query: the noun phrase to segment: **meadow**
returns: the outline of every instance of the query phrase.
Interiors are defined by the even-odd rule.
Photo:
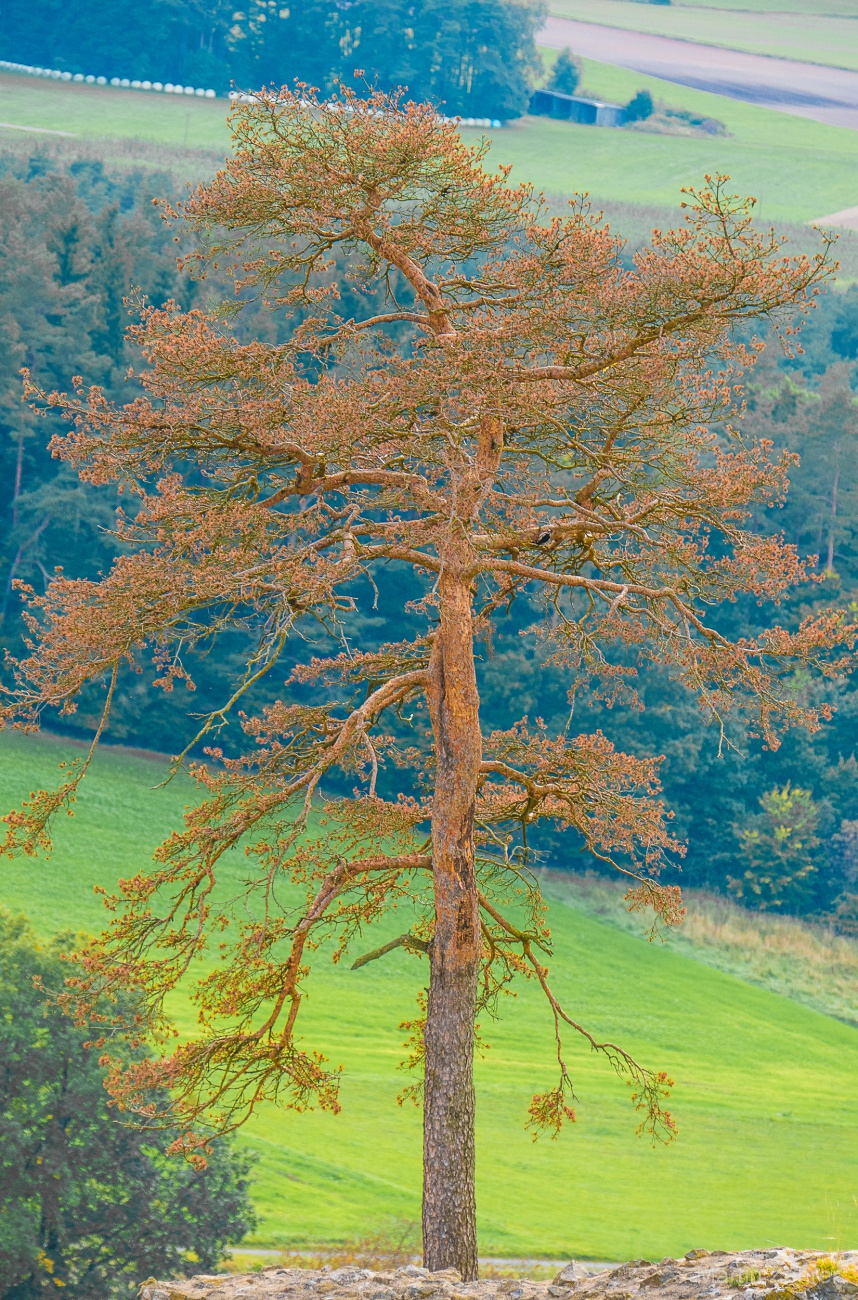
[[[679,206],[683,186],[700,183],[705,175],[720,172],[730,176],[738,192],[758,197],[757,214],[765,221],[808,222],[858,202],[858,132],[788,115],[599,62],[583,60],[582,91],[611,102],[625,103],[640,89],[647,89],[655,100],[722,122],[729,135],[678,136],[653,134],[633,129],[600,129],[527,116],[493,135],[493,150],[500,160],[514,164],[513,176],[532,181],[548,193],[590,192],[597,201],[620,201]]]
[[[854,0],[671,0],[677,8],[738,11],[756,14],[794,14],[842,17],[855,17]]]
[[[568,1043],[578,1094],[578,1121],[556,1140],[532,1142],[523,1125],[529,1095],[551,1079],[552,1040],[545,1009],[529,986],[505,1004],[501,1021],[481,1026],[490,1046],[478,1063],[478,1209],[482,1251],[490,1254],[612,1259],[677,1255],[694,1246],[731,1249],[776,1244],[830,1248],[858,1246],[858,1032],[853,1026],[695,959],[694,950],[654,944],[595,915],[591,902],[560,892],[549,906],[555,944],[551,976],[579,1020],[675,1077],[673,1104],[681,1135],[672,1147],[653,1147],[633,1135],[634,1117],[626,1091],[600,1060],[572,1041]],[[251,1245],[331,1244],[419,1217],[420,1119],[415,1109],[395,1103],[403,1083],[400,1021],[408,1017],[427,974],[420,959],[397,953],[358,971],[322,962],[308,980],[305,1032],[336,1063],[343,1063],[342,1114],[296,1114],[264,1108],[240,1138],[255,1156],[255,1198],[263,1219]],[[105,913],[91,890],[141,866],[193,793],[185,780],[157,790],[165,766],[151,757],[106,748],[83,787],[75,817],[58,822],[54,854],[48,861],[1,861],[0,896],[8,908],[26,911],[39,932],[98,928]],[[56,781],[58,761],[82,753],[68,742],[7,733],[0,737],[0,802],[9,808],[34,787]],[[192,1007],[176,1002],[177,1021],[185,1031],[192,1027]],[[235,883],[241,878],[241,859],[225,870]],[[363,937],[367,951],[380,940],[372,932]]]
[[[226,99],[210,100],[74,83],[66,83],[10,73],[0,73],[0,138],[14,140],[21,126],[61,137],[135,139],[197,149],[216,150],[222,155],[228,146],[230,138],[226,120],[230,105]]]
[[[559,16],[726,48],[849,69],[858,69],[858,28],[854,6],[823,0],[819,3],[798,2],[773,5],[729,4],[722,5],[709,3],[657,5],[642,4],[629,0],[549,0],[550,12]],[[787,11],[789,20],[772,20],[776,11]],[[730,9],[729,22],[725,23],[724,9]]]
[[[492,160],[513,165],[513,181],[529,181],[552,196],[590,193],[597,205],[634,202],[678,209],[683,186],[702,182],[704,175],[718,171],[731,175],[737,190],[759,198],[758,214],[765,221],[805,223],[858,202],[858,132],[814,122],[691,89],[604,64],[585,61],[584,88],[601,97],[624,103],[640,88],[648,88],[655,99],[722,121],[731,135],[691,137],[651,134],[633,130],[610,130],[527,117],[489,135]],[[46,81],[8,74],[0,76],[0,141],[9,148],[97,149],[108,160],[153,164],[153,144],[175,152],[174,169],[183,157],[192,174],[215,167],[229,145],[226,101],[189,99]],[[76,141],[60,135],[26,135],[8,124],[74,134]],[[484,133],[464,127],[462,136],[473,142]]]

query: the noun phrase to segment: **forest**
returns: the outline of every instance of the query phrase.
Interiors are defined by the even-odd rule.
[[[140,364],[125,336],[129,293],[158,304],[172,297],[184,307],[204,304],[214,287],[176,271],[174,235],[151,200],[178,189],[170,174],[10,152],[0,157],[0,218],[7,236],[0,254],[0,420],[4,533],[2,639],[6,649],[18,654],[25,634],[16,579],[41,591],[59,565],[68,576],[94,576],[106,570],[117,548],[112,531],[117,506],[131,512],[134,501],[82,482],[46,449],[52,427],[22,403],[20,369],[27,366],[42,388],[69,390],[74,376],[103,387],[111,399],[130,400],[136,389],[128,368]],[[480,683],[485,730],[506,726],[524,713],[561,729],[573,714],[576,729],[602,730],[618,747],[636,755],[659,754],[663,797],[687,850],[668,870],[676,882],[730,894],[746,906],[825,917],[845,931],[858,929],[858,690],[848,680],[818,685],[795,675],[794,693],[814,701],[833,697],[837,712],[817,733],[792,732],[777,749],[701,724],[698,708],[661,669],[647,668],[636,683],[641,703],[585,704],[569,699],[556,674],[543,673],[537,646],[518,635],[536,620],[538,611],[522,600],[511,606],[504,633],[482,648]],[[761,511],[752,523],[758,533],[781,533],[814,561],[814,578],[780,612],[789,627],[820,606],[858,603],[858,286],[824,290],[798,342],[770,335],[758,366],[745,379],[744,432],[797,454],[785,505]],[[230,693],[234,667],[222,641],[215,654],[193,653],[184,665],[196,693],[179,679],[171,694],[150,690],[154,665],[121,678],[107,740],[175,754],[191,739],[192,716],[218,706]],[[751,634],[760,626],[757,605],[739,601],[712,615],[733,638]],[[543,865],[581,869],[594,864],[548,833],[532,847]],[[98,702],[92,699],[72,719],[47,719],[50,728],[84,734],[94,721]],[[256,688],[250,703],[275,697],[289,671],[288,663]],[[270,338],[278,320],[243,312],[241,328]],[[381,614],[360,626],[364,635],[381,642],[393,635]],[[227,727],[217,740],[229,753],[231,732]],[[242,658],[239,632],[234,632],[236,660]],[[391,565],[389,582],[404,581]]]
[[[202,5],[195,0],[114,0],[103,6],[88,0],[70,7],[53,0],[7,0],[0,38],[0,57],[68,72],[176,82],[213,88],[223,95],[235,84],[239,89],[300,79],[327,91],[338,84],[374,83],[385,89],[406,87],[411,98],[435,102],[448,113],[511,121],[527,111],[532,75],[543,68],[533,40],[545,14],[540,0],[383,0],[356,0],[349,4],[320,0],[289,6],[270,0],[253,0],[243,11],[222,3]]]

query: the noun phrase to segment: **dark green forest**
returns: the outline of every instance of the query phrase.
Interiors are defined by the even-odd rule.
[[[179,189],[169,174],[10,154],[0,157],[0,216],[6,236],[0,255],[0,451],[2,455],[3,567],[2,642],[20,654],[23,628],[16,578],[43,590],[57,564],[72,576],[94,576],[108,566],[115,549],[111,528],[118,501],[114,491],[82,484],[46,450],[52,427],[21,403],[20,368],[27,365],[42,387],[68,389],[75,374],[104,387],[111,398],[127,401],[136,390],[127,368],[138,363],[123,335],[129,318],[124,299],[132,290],[158,304],[171,296],[187,307],[217,295],[217,285],[195,283],[176,271],[174,235],[150,200]],[[508,616],[508,632],[483,649],[481,688],[486,729],[508,725],[524,713],[562,729],[573,710],[577,730],[602,729],[617,745],[637,754],[661,754],[664,796],[688,849],[675,878],[689,885],[731,893],[746,905],[828,917],[847,930],[858,926],[858,682],[817,684],[796,677],[795,691],[835,699],[836,716],[816,734],[794,733],[774,753],[736,732],[722,741],[715,726],[702,726],[697,704],[658,669],[644,671],[637,686],[644,708],[571,700],[556,673],[543,672],[537,640],[519,635],[542,615],[537,608],[517,604]],[[786,506],[761,512],[753,523],[762,532],[783,531],[802,553],[816,555],[816,578],[776,613],[791,625],[815,606],[858,602],[858,286],[827,290],[791,353],[773,336],[745,385],[747,411],[740,425],[748,437],[763,437],[800,455]],[[151,688],[156,671],[144,663],[121,681],[108,739],[175,754],[194,734],[197,716],[224,703],[234,686],[229,644],[214,655],[196,655],[185,664],[197,690],[178,684],[170,695]],[[732,636],[752,633],[772,611],[736,603],[717,614]],[[385,590],[378,591],[378,607],[354,623],[353,635],[381,642],[398,634],[385,620]],[[567,838],[537,843],[538,861],[558,867],[588,867]],[[90,695],[70,720],[45,719],[50,728],[85,731],[94,721],[99,701]],[[244,708],[282,692],[289,664],[273,671]],[[276,332],[278,320],[242,312],[242,331]],[[228,727],[217,740],[229,751],[232,734]]]
[[[68,72],[187,83],[226,92],[232,84],[244,90],[272,82],[280,86],[297,78],[328,92],[340,81],[354,85],[362,78],[385,89],[406,87],[411,98],[436,102],[446,113],[511,120],[526,112],[532,78],[543,69],[533,41],[545,13],[541,0],[351,0],[310,0],[297,6],[273,0],[254,0],[243,10],[222,3],[202,4],[197,0],[115,0],[99,5],[87,0],[71,6],[55,0],[5,0],[0,28],[0,57]]]

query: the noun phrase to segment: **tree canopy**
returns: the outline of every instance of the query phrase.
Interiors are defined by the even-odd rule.
[[[341,81],[359,84],[363,78],[388,90],[403,86],[414,99],[431,100],[446,113],[510,120],[527,112],[532,80],[543,72],[534,39],[546,12],[542,0],[355,0],[346,6],[329,0],[283,5],[254,0],[241,10],[219,3],[203,5],[196,0],[114,0],[96,6],[91,0],[70,7],[51,0],[35,0],[35,7],[18,0],[6,0],[0,46],[4,58],[68,71],[212,86],[224,94],[233,82],[243,89],[297,79],[328,91]]]
[[[560,52],[552,68],[549,83],[549,88],[564,94],[575,94],[580,82],[582,74],[582,66],[580,60],[574,55],[569,47],[565,47]]]
[[[769,623],[758,635],[731,638],[712,616],[721,601],[780,602],[809,572],[793,544],[747,525],[753,509],[782,500],[792,459],[730,427],[736,375],[759,351],[736,331],[809,303],[827,272],[827,253],[787,260],[718,177],[692,195],[686,221],[624,264],[620,243],[581,203],[552,218],[536,196],[483,166],[485,146],[469,149],[435,110],[378,94],[322,102],[282,89],[235,110],[235,156],[178,211],[203,242],[196,268],[235,266],[240,304],[249,298],[292,322],[285,343],[241,342],[218,314],[149,307],[131,333],[147,359],[143,397],[117,407],[97,388],[31,396],[74,426],[51,445],[90,484],[119,483],[133,507],[118,522],[123,553],[101,580],[54,578],[44,595],[30,593],[31,647],[7,696],[6,715],[35,726],[46,707],[71,711],[90,682],[103,683],[105,719],[121,674],[151,651],[166,691],[190,676],[184,654],[240,627],[255,638],[226,701],[202,721],[197,741],[212,740],[228,711],[285,656],[291,669],[282,694],[244,724],[245,752],[192,765],[205,797],[158,852],[155,866],[121,885],[112,927],[83,951],[78,1013],[109,1015],[110,998],[132,988],[149,1031],[164,1028],[166,994],[194,975],[200,1032],[160,1059],[114,1065],[110,1088],[130,1108],[146,1109],[153,1085],[173,1090],[163,1121],[183,1126],[177,1146],[196,1147],[198,1127],[238,1125],[262,1098],[337,1108],[338,1073],[299,1037],[298,1018],[314,950],[332,938],[337,959],[394,905],[414,915],[402,945],[430,967],[427,1002],[413,1022],[413,1061],[424,1070],[424,1249],[428,1265],[476,1274],[472,1064],[475,1016],[520,976],[541,985],[557,1032],[557,1078],[530,1103],[530,1123],[554,1132],[575,1113],[563,1032],[579,1034],[629,1081],[644,1131],[670,1138],[669,1079],[581,1025],[550,989],[550,940],[529,862],[531,835],[544,823],[628,876],[630,907],[652,906],[664,924],[681,918],[679,890],[656,879],[664,859],[680,853],[659,798],[658,757],[621,754],[601,731],[550,730],[538,717],[483,729],[476,658],[517,598],[537,602],[545,617],[530,633],[571,704],[635,699],[635,661],[663,668],[719,727],[726,745],[748,725],[774,749],[784,727],[815,728],[829,710],[795,689],[795,670],[837,677],[850,665],[854,627],[839,609],[814,608],[792,628]],[[52,817],[72,800],[85,765],[8,817],[7,852],[46,848]],[[246,883],[235,900],[219,889],[219,862],[239,845],[248,856]],[[376,609],[384,601],[399,638],[379,637]],[[198,966],[210,944],[222,955],[214,969]]]

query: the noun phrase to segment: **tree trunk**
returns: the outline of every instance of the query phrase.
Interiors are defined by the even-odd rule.
[[[837,497],[839,481],[839,464],[835,471],[832,487],[831,505],[826,572],[829,574],[833,573],[834,567],[835,543],[835,533],[837,522]]]
[[[439,581],[440,623],[431,654],[429,700],[436,749],[437,765],[432,824],[435,930],[430,952],[430,981],[425,1038],[423,1232],[424,1264],[429,1269],[457,1268],[466,1281],[478,1277],[474,1183],[475,1160],[473,1064],[475,1010],[480,951],[480,923],[474,861],[474,806],[481,754],[479,703],[474,661],[470,584],[445,568]]]

